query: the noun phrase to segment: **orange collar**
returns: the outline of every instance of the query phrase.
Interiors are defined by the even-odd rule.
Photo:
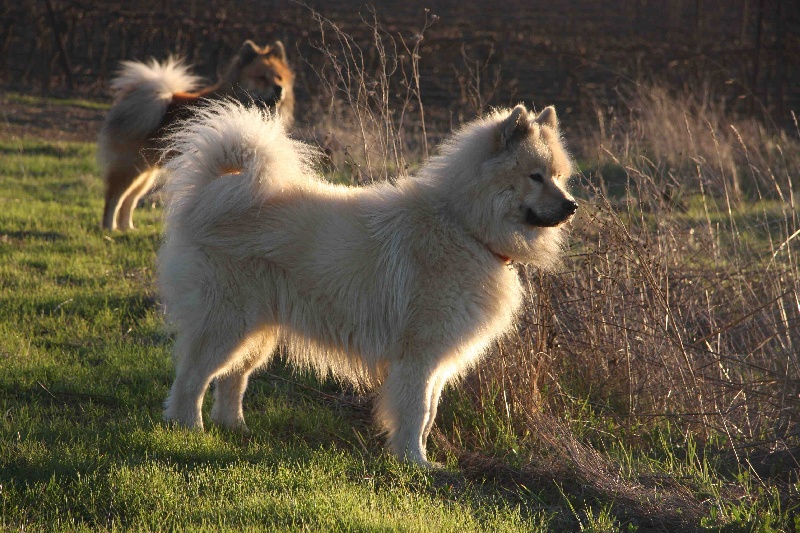
[[[512,263],[512,259],[509,257],[495,252],[491,250],[490,250],[495,257],[504,264],[506,265],[510,265]]]

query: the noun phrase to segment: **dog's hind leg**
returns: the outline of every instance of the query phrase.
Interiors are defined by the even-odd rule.
[[[176,368],[176,376],[165,403],[164,420],[173,421],[184,427],[202,430],[203,424],[201,412],[203,398],[212,376],[206,371],[200,371],[199,368],[207,366],[201,361],[195,361],[195,353],[202,350],[200,343],[186,336],[179,335],[175,342],[174,351],[174,360]]]
[[[247,434],[249,432],[243,416],[242,399],[247,386],[249,375],[257,368],[266,364],[274,353],[277,342],[277,338],[274,332],[261,332],[257,335],[253,335],[241,349],[246,350],[246,356],[226,373],[216,378],[214,389],[214,403],[211,413],[211,419],[217,424],[225,428]]]
[[[152,187],[159,173],[159,168],[152,168],[139,175],[133,182],[125,193],[117,215],[119,229],[125,230],[134,229],[133,218],[133,212],[142,196],[144,196]]]
[[[193,324],[193,329],[199,333],[192,335],[181,335],[176,339],[174,357],[176,376],[165,404],[164,420],[173,421],[184,427],[203,430],[202,405],[204,396],[213,378],[228,371],[239,363],[236,359],[245,355],[240,348],[245,335],[232,324],[220,323],[212,325],[206,324]]]
[[[140,172],[134,168],[117,168],[109,171],[105,179],[106,184],[105,201],[102,223],[102,228],[113,230],[117,229],[117,220],[118,214],[122,200],[126,195],[130,187],[136,180]]]
[[[376,410],[376,416],[386,429],[388,434],[387,442],[390,449],[399,459],[425,466],[429,465],[425,449],[427,432],[429,432],[436,414],[437,405],[443,381],[437,377],[435,370],[418,361],[413,361],[406,358],[390,363],[387,377],[381,391]]]

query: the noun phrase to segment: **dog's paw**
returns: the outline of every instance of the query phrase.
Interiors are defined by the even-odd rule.
[[[252,435],[252,432],[244,422],[236,425],[230,426],[221,425],[219,426],[222,430],[245,437],[248,437]]]
[[[171,429],[189,431],[197,431],[201,432],[205,430],[204,429],[202,422],[185,423],[185,422],[179,419],[166,416],[164,416],[163,421],[166,426]]]
[[[246,424],[243,418],[235,417],[226,417],[212,410],[211,420],[216,426],[225,431],[245,436],[251,436],[251,431]]]

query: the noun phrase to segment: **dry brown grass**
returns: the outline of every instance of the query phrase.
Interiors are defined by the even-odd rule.
[[[299,128],[299,136],[320,147],[326,156],[326,162],[335,179],[360,184],[376,180],[392,180],[407,173],[411,166],[428,157],[428,133],[426,128],[425,111],[419,87],[419,48],[426,32],[437,18],[426,11],[420,31],[408,39],[387,31],[382,27],[374,10],[369,9],[362,20],[372,33],[372,43],[378,52],[375,61],[370,62],[358,43],[335,23],[314,11],[313,17],[319,26],[321,38],[312,45],[325,59],[322,67],[315,70],[319,83],[303,128]]]
[[[780,440],[797,434],[798,393],[800,389],[798,269],[797,213],[792,190],[800,170],[800,142],[750,121],[736,121],[689,95],[671,96],[661,87],[643,86],[624,106],[627,123],[617,122],[611,132],[595,139],[598,169],[611,168],[619,184],[609,187],[602,170],[592,171],[579,183],[587,199],[583,215],[575,225],[574,244],[558,276],[530,276],[533,297],[526,317],[530,325],[503,350],[511,357],[527,346],[535,346],[540,369],[527,371],[535,389],[561,390],[566,379],[573,394],[576,386],[618,415],[637,418],[678,417],[700,432],[721,431],[736,445],[767,439]],[[526,357],[512,363],[530,368],[532,361]]]
[[[800,447],[800,300],[798,290],[798,210],[792,193],[800,173],[800,142],[782,132],[772,131],[754,121],[730,119],[721,109],[706,110],[690,95],[671,96],[664,88],[642,85],[617,112],[613,128],[586,137],[580,152],[595,155],[575,186],[584,200],[562,268],[554,274],[522,269],[531,293],[518,330],[498,345],[497,353],[466,380],[466,392],[455,396],[463,402],[438,438],[441,447],[456,456],[467,471],[505,476],[517,484],[543,486],[550,480],[573,487],[580,494],[614,500],[616,515],[661,528],[694,525],[721,501],[749,501],[753,493],[739,482],[724,483],[712,498],[697,498],[707,474],[662,471],[664,465],[630,465],[634,457],[651,455],[653,435],[663,431],[677,435],[687,448],[697,444],[707,460],[727,472],[748,472],[766,484],[768,476],[796,480]],[[743,176],[734,198],[731,176]],[[772,458],[757,467],[755,456]],[[686,450],[673,452],[685,458]]]

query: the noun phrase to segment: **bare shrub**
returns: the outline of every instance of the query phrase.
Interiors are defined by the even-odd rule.
[[[495,53],[493,44],[486,53],[484,59],[470,57],[467,51],[466,45],[462,43],[461,56],[464,66],[463,70],[453,67],[455,77],[459,87],[459,108],[462,112],[460,116],[461,123],[465,121],[462,110],[467,110],[478,116],[482,116],[497,93],[502,80],[500,65],[490,68],[491,61]]]
[[[313,120],[299,133],[302,137],[320,146],[327,156],[331,171],[341,179],[354,183],[391,179],[406,174],[410,166],[428,157],[428,148],[425,112],[419,88],[419,48],[425,33],[437,18],[426,11],[421,30],[410,38],[391,33],[383,28],[374,10],[370,9],[367,18],[361,18],[372,32],[372,47],[367,52],[336,24],[314,11],[312,16],[319,26],[321,37],[313,46],[325,59],[321,68],[315,70],[319,82],[318,93],[309,115]]]
[[[669,97],[662,88],[647,87],[637,102],[659,102],[616,121],[612,130],[601,126],[587,151],[615,164],[622,185],[612,194],[601,173],[581,177],[579,188],[587,197],[581,218],[576,221],[572,248],[557,276],[527,272],[532,296],[517,335],[500,346],[499,354],[473,383],[488,377],[498,383],[514,426],[536,431],[525,423],[526,414],[550,407],[560,412],[571,397],[589,398],[598,409],[636,424],[666,418],[694,428],[701,435],[723,435],[735,448],[763,440],[780,444],[798,437],[800,378],[800,299],[798,295],[798,224],[792,189],[799,170],[800,142],[780,133],[769,136],[763,126],[727,123],[724,114],[675,116],[678,109],[702,109],[695,104]],[[733,173],[754,177],[756,197],[732,203],[725,184]],[[681,203],[663,193],[669,179],[685,188]]]
[[[577,491],[615,500],[620,513],[669,529],[694,523],[714,505],[744,497],[741,485],[724,486],[713,499],[697,500],[690,479],[664,476],[646,467],[628,469],[615,454],[601,453],[603,448],[630,449],[643,434],[664,426],[685,434],[685,440],[723,452],[739,468],[756,472],[748,456],[757,449],[790,457],[800,441],[800,310],[797,209],[792,192],[800,143],[784,134],[766,135],[766,128],[731,123],[729,143],[741,146],[727,163],[703,160],[696,154],[719,145],[720,132],[708,123],[683,120],[684,130],[673,129],[672,149],[681,149],[685,159],[655,149],[664,130],[650,129],[632,114],[630,124],[616,123],[614,137],[596,137],[582,150],[603,155],[596,168],[611,160],[621,184],[612,193],[599,171],[581,177],[577,188],[586,198],[574,226],[571,248],[557,274],[523,270],[531,293],[517,332],[500,342],[496,353],[467,378],[462,391],[452,394],[436,437],[440,447],[456,457],[469,474],[509,476],[518,487],[579,480]],[[738,204],[730,200],[724,184],[731,170],[758,178],[755,199],[744,195]],[[665,168],[691,173],[681,203],[664,194]],[[652,123],[668,123],[680,100],[661,107],[671,112]],[[785,469],[796,468],[796,459],[786,459]],[[655,88],[655,96],[664,99],[663,89]],[[726,119],[719,115],[716,123],[723,128]]]

